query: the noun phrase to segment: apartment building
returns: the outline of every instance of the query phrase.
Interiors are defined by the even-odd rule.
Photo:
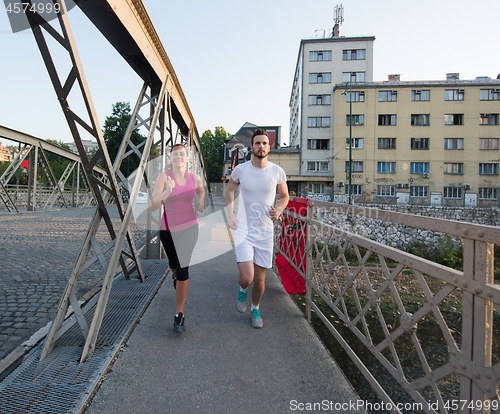
[[[331,38],[303,39],[300,44],[290,100],[290,147],[300,149],[298,195],[346,201],[351,197],[354,202],[451,206],[499,206],[499,198],[500,78],[478,77],[473,80],[460,80],[459,73],[449,73],[444,80],[403,82],[399,75],[390,75],[387,81],[373,82],[373,44],[376,37],[338,37],[338,26]]]
[[[334,192],[334,166],[337,151],[334,147],[334,116],[335,110],[334,87],[351,80],[362,83],[373,82],[373,43],[376,37],[339,37],[337,26],[334,30],[335,35],[329,38],[303,39],[300,44],[290,100],[290,146],[300,150],[299,174],[302,178],[297,190],[299,195],[305,196],[309,194],[331,196]]]
[[[443,206],[498,206],[500,181],[499,175],[500,153],[499,149],[500,127],[500,80],[487,77],[479,77],[473,80],[460,80],[458,73],[448,73],[444,81],[425,81],[403,82],[398,75],[390,75],[386,82],[349,83],[349,92],[345,95],[345,85],[335,85],[334,90],[335,111],[334,138],[333,146],[336,153],[334,165],[335,194],[349,194],[349,161],[351,161],[351,194],[357,202],[416,204]],[[352,148],[348,149],[351,135]],[[353,121],[350,132],[349,119]]]

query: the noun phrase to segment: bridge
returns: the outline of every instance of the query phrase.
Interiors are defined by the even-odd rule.
[[[322,320],[390,412],[406,412],[405,404],[411,402],[422,412],[491,412],[498,408],[500,370],[497,339],[500,290],[493,277],[494,246],[500,243],[500,230],[491,227],[411,216],[375,210],[351,210],[350,206],[309,200],[304,211],[288,212],[282,225],[278,228],[275,249],[298,279],[305,281],[305,311],[308,321],[314,316]],[[151,325],[154,318],[142,313],[157,292],[164,304],[151,307],[159,310],[172,299],[160,289],[168,274],[154,227],[160,219],[146,210],[142,234],[132,225],[134,208],[145,175],[150,184],[167,163],[167,147],[182,141],[195,148],[199,157],[191,160],[192,170],[204,176],[203,151],[192,115],[172,66],[141,1],[82,0],[77,4],[144,82],[116,159],[112,164],[97,119],[64,2],[56,0],[60,10],[57,21],[47,21],[37,13],[26,14],[79,154],[79,162],[95,204],[72,269],[64,269],[67,282],[49,328],[28,352],[26,342],[3,364],[6,377],[0,385],[0,394],[17,410],[51,412],[70,403],[69,410],[82,411],[112,362],[116,359],[139,319]],[[268,308],[277,316],[261,338],[267,346],[265,355],[278,360],[279,349],[285,357],[279,365],[260,359],[262,348],[229,317],[229,309],[218,305],[211,309],[217,323],[201,318],[207,309],[202,290],[196,298],[201,307],[193,312],[213,329],[197,331],[208,335],[189,343],[183,338],[170,349],[179,353],[186,349],[198,367],[188,370],[189,361],[178,362],[175,353],[164,360],[162,381],[171,381],[168,388],[183,393],[183,388],[175,382],[178,377],[195,386],[194,408],[200,408],[200,398],[211,402],[206,412],[218,412],[217,403],[225,402],[225,410],[238,409],[225,399],[212,397],[213,383],[241,368],[248,376],[233,376],[223,387],[239,396],[234,401],[244,406],[248,389],[256,392],[255,405],[246,404],[249,411],[282,412],[301,410],[305,403],[333,402],[331,412],[353,412],[349,402],[360,400],[316,340],[276,278],[277,270],[269,275],[273,305]],[[464,271],[454,270],[325,223],[314,217],[314,206],[350,215],[353,220],[365,213],[372,219],[443,232],[464,240]],[[209,237],[200,244],[213,247],[222,246],[221,259],[204,265],[212,271],[198,270],[209,297],[220,299],[231,296],[225,285],[235,273],[222,210],[207,222]],[[142,352],[147,343],[138,341],[137,355],[122,365],[117,377],[124,383],[135,373],[143,375],[142,380],[132,381],[130,393],[124,385],[106,390],[109,403],[115,407],[122,391],[132,398],[158,364],[156,357],[166,351],[163,343]],[[119,172],[120,165],[132,152],[142,159],[133,181]],[[430,321],[440,332],[440,348],[434,342],[427,346],[419,328]],[[72,62],[69,72],[58,66],[51,53],[53,47],[62,48]],[[89,159],[82,144],[84,135],[97,140],[99,150]],[[147,138],[138,146],[129,139],[134,129],[141,127],[148,131]],[[37,267],[16,263],[21,274],[16,280],[23,283],[22,272],[34,273]],[[448,322],[450,303],[461,316],[459,324]],[[376,364],[381,365],[390,378],[384,383],[373,370]],[[28,398],[17,398],[27,389],[34,388],[34,378],[42,391],[37,390]],[[401,355],[409,352],[417,356],[409,368]],[[110,410],[97,396],[93,410]],[[374,363],[366,363],[356,342],[367,351]],[[161,406],[164,389],[150,395]],[[76,94],[84,104],[84,110],[70,103]],[[246,362],[238,352],[247,345],[250,357]],[[124,204],[122,193],[127,186],[130,196],[128,205]],[[13,293],[5,296],[7,303],[19,302]],[[156,148],[161,155],[157,169],[153,161]],[[8,250],[20,248],[14,236]],[[407,281],[418,294],[419,300],[405,286]],[[44,266],[44,254],[37,256],[39,266]],[[67,214],[80,214],[83,210],[66,210]],[[61,240],[59,232],[46,240]],[[160,326],[152,324],[152,332],[160,333]],[[53,301],[47,301],[46,309],[55,307]],[[438,359],[432,350],[437,349],[443,356]],[[354,409],[363,413],[365,406],[359,405]],[[84,278],[92,269],[95,277]],[[42,215],[64,214],[48,211]],[[89,289],[80,289],[83,281]],[[217,273],[218,279],[206,278]],[[456,406],[453,401],[467,402]],[[393,385],[400,389],[394,394]]]

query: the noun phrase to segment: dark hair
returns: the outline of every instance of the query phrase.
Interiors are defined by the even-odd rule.
[[[251,145],[253,145],[254,137],[259,135],[263,135],[268,137],[268,141],[269,140],[269,136],[267,132],[261,128],[259,128],[254,131],[254,132],[251,139]]]
[[[172,153],[174,149],[174,148],[179,147],[183,147],[186,151],[187,154],[187,149],[185,145],[181,143],[176,143],[178,144],[174,144],[171,148],[170,153]]]

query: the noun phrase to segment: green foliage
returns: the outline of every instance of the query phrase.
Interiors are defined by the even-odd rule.
[[[409,252],[415,255],[455,269],[463,269],[463,247],[455,248],[450,235],[445,235],[439,239],[437,245],[430,246],[422,242],[416,244],[411,248]]]
[[[220,155],[225,146],[224,141],[231,135],[222,127],[218,125],[215,129],[215,135],[209,130],[204,132],[200,139],[202,144],[206,162],[208,179],[212,183],[220,183],[223,169],[223,162]]]
[[[107,149],[113,164],[122,141],[131,118],[131,110],[129,102],[117,102],[112,107],[112,115],[106,117],[104,124],[103,134]],[[127,177],[138,168],[141,159],[134,153],[127,157],[122,163],[119,170]],[[142,135],[136,130],[132,133],[131,140],[134,145],[138,145],[147,138]]]
[[[45,151],[46,156],[56,180],[60,179],[70,161],[61,157],[49,151]],[[49,139],[45,140],[52,144],[60,147],[69,151],[70,149],[69,145],[65,142]],[[44,184],[48,185],[49,183],[48,179],[42,174],[41,180]],[[68,179],[71,180],[71,178]]]

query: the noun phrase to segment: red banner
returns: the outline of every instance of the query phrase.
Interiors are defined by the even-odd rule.
[[[276,260],[276,264],[284,287],[288,294],[305,295],[305,280],[297,270],[298,269],[305,274],[306,270],[306,257],[304,253],[304,249],[306,241],[306,224],[299,220],[283,214],[283,230],[280,239],[280,250],[291,256],[290,258],[296,268],[279,252]],[[296,197],[294,201],[290,201],[286,209],[302,216],[307,216],[307,205],[308,199]]]

